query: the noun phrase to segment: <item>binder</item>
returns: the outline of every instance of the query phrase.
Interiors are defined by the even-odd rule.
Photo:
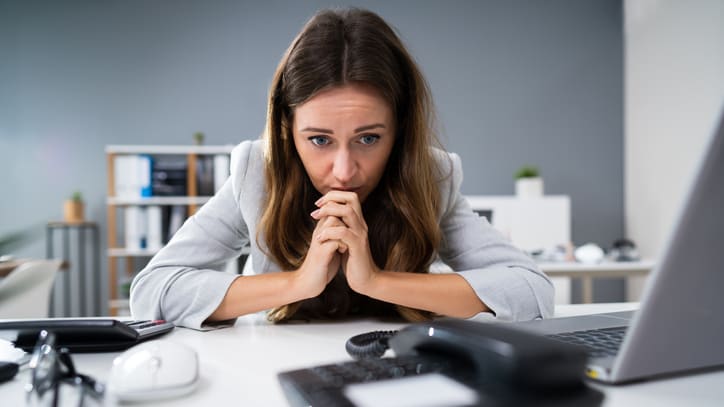
[[[115,195],[119,198],[130,199],[153,196],[152,189],[152,180],[153,158],[149,155],[119,155],[114,158],[114,181]]]
[[[229,155],[225,154],[216,154],[213,159],[213,166],[214,172],[213,176],[214,182],[214,192],[218,192],[226,181],[230,174],[230,159]]]
[[[124,208],[125,246],[127,250],[139,250],[145,247],[145,242],[143,242],[145,233],[143,230],[144,226],[143,215],[143,208],[131,205]]]
[[[157,205],[147,206],[146,212],[147,224],[147,249],[151,251],[157,251],[161,249],[163,245],[162,220],[162,211],[160,206]]]
[[[170,240],[176,232],[177,230],[181,228],[186,217],[186,207],[184,206],[176,205],[171,207],[170,219],[169,220],[168,239]]]
[[[152,174],[153,160],[150,155],[139,155],[135,157],[135,169],[136,181],[134,186],[138,189],[139,197],[152,197]]]

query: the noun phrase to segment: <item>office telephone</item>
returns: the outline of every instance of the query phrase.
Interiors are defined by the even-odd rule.
[[[360,384],[391,383],[387,381],[431,374],[443,376],[463,385],[477,393],[476,400],[463,405],[519,406],[524,405],[549,406],[599,406],[604,396],[583,382],[586,359],[585,351],[578,347],[522,331],[497,323],[480,323],[463,320],[441,319],[436,321],[413,324],[399,331],[375,332],[352,338],[346,346],[359,360],[280,373],[278,378],[291,405],[338,406],[356,406],[350,398],[349,387],[358,389]],[[354,343],[359,338],[373,342],[372,351],[360,350],[360,343]],[[395,357],[380,358],[387,345],[394,351]]]

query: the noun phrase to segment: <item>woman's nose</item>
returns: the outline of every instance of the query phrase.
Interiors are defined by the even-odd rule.
[[[345,184],[352,180],[356,172],[356,164],[353,157],[348,150],[342,149],[336,153],[333,165],[333,176],[341,183]]]

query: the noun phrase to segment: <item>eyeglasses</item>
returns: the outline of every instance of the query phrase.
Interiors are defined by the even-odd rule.
[[[104,385],[91,377],[77,372],[75,368],[68,349],[62,348],[56,351],[55,346],[56,339],[54,333],[43,330],[40,334],[29,363],[30,375],[30,382],[25,385],[27,403],[32,405],[57,407],[66,403],[59,404],[61,400],[65,403],[66,397],[61,399],[60,394],[61,383],[71,385],[77,400],[74,404],[80,407],[84,404],[85,395],[89,394],[92,398],[98,400],[102,399],[104,392]]]

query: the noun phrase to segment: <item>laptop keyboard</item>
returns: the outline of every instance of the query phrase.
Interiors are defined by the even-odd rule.
[[[590,357],[599,357],[614,356],[617,354],[626,331],[626,327],[616,327],[612,328],[608,328],[569,332],[565,333],[550,335],[546,336],[561,341],[582,346],[586,349]]]

